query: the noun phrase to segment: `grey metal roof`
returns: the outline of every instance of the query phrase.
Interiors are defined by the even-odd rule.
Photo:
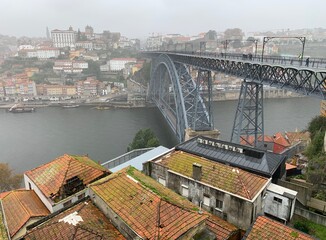
[[[142,164],[170,150],[166,147],[160,146],[151,150],[132,159],[117,166],[108,170],[115,172],[120,170],[130,165],[134,167],[140,171],[142,171],[143,166]]]
[[[282,163],[285,159],[285,156],[277,154],[270,152],[266,152],[250,147],[219,140],[209,138],[202,136],[194,138],[180,144],[175,147],[176,150],[180,150],[200,156],[204,157],[211,160],[236,167],[266,176],[271,177]],[[210,144],[201,143],[199,139],[204,140]],[[235,148],[243,150],[236,151]]]

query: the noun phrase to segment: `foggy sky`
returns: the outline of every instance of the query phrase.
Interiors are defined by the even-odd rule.
[[[0,34],[14,36],[45,37],[47,25],[49,30],[58,29],[62,30],[67,29],[71,26],[76,30],[84,31],[86,25],[92,26],[95,32],[100,33],[104,30],[117,31],[121,32],[123,36],[142,38],[147,37],[153,33],[180,33],[186,35],[193,35],[210,30],[223,31],[228,28],[240,28],[245,31],[261,31],[283,29],[293,29],[326,27],[326,0],[212,0],[0,0]]]

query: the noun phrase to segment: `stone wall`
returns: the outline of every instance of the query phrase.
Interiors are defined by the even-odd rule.
[[[295,210],[295,214],[296,214],[305,218],[309,220],[318,224],[320,224],[326,226],[326,216],[318,214],[302,208],[296,207]]]

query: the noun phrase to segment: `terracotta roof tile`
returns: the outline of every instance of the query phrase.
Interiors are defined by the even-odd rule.
[[[261,239],[266,240],[272,240],[276,239],[283,240],[311,240],[316,239],[295,229],[287,226],[279,222],[270,219],[264,216],[259,216],[256,220],[252,228],[248,230],[246,234],[243,239],[250,240],[257,240]]]
[[[93,205],[91,201],[82,202],[59,214],[54,216],[47,221],[32,229],[26,234],[25,239],[28,240],[32,240],[39,239],[37,240],[60,239],[96,239],[101,240],[108,239],[106,240],[115,239],[125,239],[121,234],[110,222],[106,217],[97,207]],[[77,223],[73,225],[66,220],[70,218],[71,219],[76,219]]]
[[[235,237],[233,236],[235,235],[240,235],[240,233],[238,229],[233,225],[221,219],[214,215],[212,215],[206,220],[206,224],[208,228],[208,229],[216,235],[216,239],[220,240],[229,239],[230,239],[230,235],[234,237],[234,238],[231,239],[239,239]]]
[[[48,209],[45,206],[41,201],[33,190],[14,190],[4,197],[1,201],[3,207],[8,228],[10,236],[13,236],[27,223],[30,218],[47,216],[49,213]]]
[[[310,134],[307,130],[306,132],[286,132],[285,134],[290,144],[292,145],[298,142],[303,141],[309,141],[310,139]]]
[[[162,165],[175,172],[179,173],[183,175],[191,178],[193,173],[193,163],[199,163],[202,167],[202,175],[201,182],[205,183],[217,188],[242,197],[251,200],[255,197],[258,192],[262,190],[263,186],[268,182],[268,179],[255,174],[250,173],[241,169],[235,168],[230,166],[215,162],[209,160],[192,154],[180,151],[175,151],[169,155],[165,156],[157,161],[156,160],[156,164]]]
[[[143,238],[152,239],[176,239],[184,233],[206,220],[210,214],[199,214],[196,206],[184,198],[178,195],[152,179],[133,168],[129,167],[113,174],[89,186],[98,196],[102,198],[111,209],[118,215],[139,235]]]
[[[85,186],[98,178],[104,175],[108,172],[104,167],[85,156],[74,156],[66,154],[48,163],[26,172],[25,173],[37,186],[42,192],[46,197],[50,197],[52,193],[54,195],[59,195],[59,190],[67,181],[73,177],[78,176],[83,182]]]
[[[280,145],[285,147],[289,147],[290,145],[286,138],[284,137],[282,133],[279,132],[275,134],[274,137],[274,142]]]

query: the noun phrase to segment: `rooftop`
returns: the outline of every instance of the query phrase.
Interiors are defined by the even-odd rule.
[[[128,167],[96,182],[90,185],[90,188],[118,215],[122,218],[124,222],[128,225],[139,235],[143,238],[152,239],[160,238],[161,239],[176,239],[187,231],[208,220],[210,214],[206,213],[200,214],[197,207],[186,199],[173,192],[149,177],[143,174],[134,168]],[[214,222],[220,227],[224,229],[224,234],[230,234],[237,230],[233,225],[225,223],[225,221],[219,219],[220,222]]]
[[[88,184],[107,174],[108,172],[104,167],[92,160],[86,156],[76,156],[65,154],[61,156],[50,162],[33,169],[26,172],[25,173],[36,185],[42,192],[46,197],[59,196],[60,194],[60,189],[66,184],[68,180],[78,177],[79,181],[80,179],[84,185]]]
[[[279,222],[270,219],[264,216],[259,216],[256,220],[252,228],[247,231],[243,239],[246,240],[254,240],[261,239],[268,240],[275,239],[298,240],[311,240],[316,239],[295,229],[287,226]]]
[[[257,194],[261,191],[268,182],[267,178],[236,168],[209,160],[192,154],[181,151],[176,151],[155,161],[157,164],[165,166],[170,170],[191,178],[193,175],[193,164],[196,163],[202,166],[202,176],[200,181],[222,190],[249,200],[253,200]]]
[[[28,240],[32,240],[39,239],[37,240],[60,239],[97,239],[99,240],[104,239],[108,240],[112,239],[125,239],[121,234],[110,222],[102,212],[90,201],[85,201],[87,202],[82,202],[57,215],[55,215],[45,222],[29,230],[24,239]]]
[[[232,143],[205,137],[200,135],[199,137],[193,138],[176,146],[175,149],[201,156],[211,160],[246,170],[255,173],[268,177],[272,176],[283,162],[285,158],[283,155],[277,154],[270,152],[266,152],[247,146]]]
[[[8,228],[10,236],[12,237],[32,218],[43,217],[49,215],[49,211],[41,201],[33,190],[15,190],[10,192],[0,200],[3,207],[5,218]],[[0,227],[0,234],[1,232],[1,225]]]

